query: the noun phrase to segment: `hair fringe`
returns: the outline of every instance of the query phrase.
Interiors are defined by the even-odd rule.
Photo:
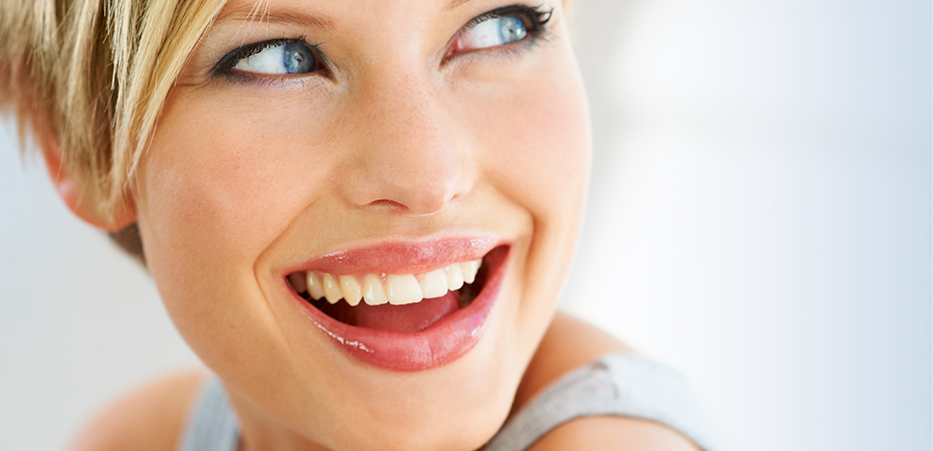
[[[186,59],[226,2],[219,0],[0,0],[0,103],[0,112],[15,116],[22,152],[30,135],[41,145],[54,145],[59,152],[63,168],[75,180],[86,203],[94,207],[100,216],[110,217],[126,205],[126,196],[139,161],[149,145],[164,102]],[[139,251],[123,245],[128,240],[118,240],[126,250],[139,258]]]

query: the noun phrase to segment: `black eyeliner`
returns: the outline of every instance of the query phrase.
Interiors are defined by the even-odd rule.
[[[555,8],[544,8],[544,4],[534,7],[526,5],[516,4],[502,7],[491,10],[473,18],[464,25],[463,29],[468,29],[473,27],[486,20],[512,15],[519,15],[525,17],[529,22],[529,34],[538,34],[551,19]]]
[[[257,81],[272,82],[279,78],[284,78],[239,71],[233,69],[240,61],[272,47],[292,43],[299,43],[311,49],[318,65],[325,69],[328,67],[327,60],[317,45],[308,43],[303,36],[298,38],[279,38],[247,44],[233,50],[222,57],[209,72],[212,77],[222,77],[232,81]],[[508,16],[520,16],[525,24],[529,38],[506,46],[498,50],[513,54],[519,50],[514,48],[514,44],[519,44],[523,47],[533,45],[542,38],[546,38],[547,34],[546,26],[553,16],[554,8],[546,8],[543,3],[537,6],[518,4],[509,5],[493,9],[470,19],[460,30],[467,30],[487,20]]]
[[[526,38],[519,41],[489,49],[478,49],[468,50],[463,53],[470,54],[486,50],[501,54],[510,58],[519,57],[522,53],[550,40],[550,33],[548,25],[556,8],[546,8],[544,3],[537,6],[532,6],[521,4],[515,4],[497,8],[481,14],[469,20],[451,40],[448,47],[458,40],[460,35],[464,32],[487,20],[509,16],[519,16],[525,25],[527,33]],[[449,49],[443,60],[444,64],[456,55],[450,53]]]
[[[298,38],[281,38],[268,40],[244,45],[231,51],[221,58],[211,70],[211,76],[222,76],[228,78],[255,78],[247,73],[238,73],[232,69],[242,60],[259,53],[267,49],[277,46],[292,43],[298,43],[307,46],[314,54],[315,59],[318,65],[325,67],[327,60],[316,45],[307,42],[303,36]],[[268,78],[268,76],[262,76],[256,75],[260,77]]]

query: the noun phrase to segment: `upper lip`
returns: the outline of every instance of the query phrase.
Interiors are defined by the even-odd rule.
[[[377,273],[403,274],[424,273],[452,263],[479,259],[503,242],[495,238],[475,236],[465,237],[434,237],[417,240],[402,240],[386,241],[362,246],[345,248],[329,252],[314,258],[293,269],[287,273],[312,270],[338,275]]]

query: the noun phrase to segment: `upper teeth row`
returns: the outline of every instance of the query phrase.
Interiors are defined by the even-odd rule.
[[[416,303],[426,298],[435,298],[447,294],[448,290],[458,290],[466,283],[473,283],[483,260],[479,259],[449,265],[423,274],[383,274],[372,273],[359,276],[355,275],[335,275],[313,271],[297,272],[289,275],[289,280],[297,292],[301,293],[307,291],[312,298],[317,299],[326,298],[332,305],[343,298],[352,306],[358,305],[361,299],[368,305],[392,304],[397,305]]]

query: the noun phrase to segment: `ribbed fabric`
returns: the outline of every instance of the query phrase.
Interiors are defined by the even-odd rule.
[[[624,353],[606,355],[598,361],[569,373],[537,395],[525,408],[507,422],[495,437],[484,447],[482,451],[518,451],[527,449],[550,430],[563,423],[579,417],[599,415],[615,415],[651,420],[665,425],[679,432],[707,451],[718,451],[700,409],[685,378],[668,367],[636,354]],[[212,376],[206,383],[191,414],[178,451],[236,451],[239,439],[239,429],[236,419],[218,378]]]
[[[204,384],[196,404],[190,413],[187,425],[177,449],[181,451],[236,451],[238,445],[240,433],[237,419],[230,405],[219,378],[211,375]]]
[[[685,378],[668,367],[637,354],[626,353],[607,355],[593,363],[569,373],[540,393],[516,415],[508,421],[496,436],[484,447],[484,451],[514,451],[527,449],[548,432],[563,423],[579,417],[601,415],[613,415],[638,418],[658,422],[678,431],[706,451],[718,451],[709,432],[709,428]]]

